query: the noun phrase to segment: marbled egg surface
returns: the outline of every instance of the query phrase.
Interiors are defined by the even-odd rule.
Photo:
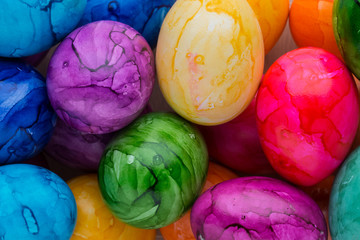
[[[52,109],[46,92],[45,79],[32,67],[23,63],[4,59],[0,59],[0,164],[20,162],[28,159],[41,152],[50,139],[52,133],[56,122],[56,114]]]
[[[314,201],[303,192],[288,184],[279,180],[263,177],[246,177],[226,181],[216,185],[208,190],[196,200],[191,213],[191,225],[194,234],[198,240],[232,240],[255,239],[298,240],[327,240],[327,231],[325,219],[320,209]]]
[[[331,235],[333,240],[351,240],[359,238],[360,220],[360,209],[359,205],[360,187],[359,189],[360,181],[360,148],[357,148],[346,160],[336,176],[330,197],[329,212],[329,222]]]
[[[86,4],[86,0],[0,0],[0,56],[5,57],[23,57],[33,55],[39,53],[48,49],[59,42],[76,27],[84,11]]]
[[[87,3],[84,14],[79,22],[79,26],[81,26],[91,22],[102,20],[112,20],[124,23],[132,27],[142,34],[142,35],[148,42],[153,49],[156,45],[161,25],[167,13],[176,0],[116,0],[118,1],[110,0],[88,0]]]
[[[2,240],[68,240],[72,234],[76,222],[77,212],[75,200],[71,191],[65,182],[55,174],[44,168],[26,164],[13,164],[0,167],[0,235]]]
[[[120,129],[128,124],[141,114],[149,99],[153,86],[155,74],[153,53],[146,41],[137,31],[127,25],[113,21],[98,21],[86,25],[77,29],[65,38],[55,52],[49,63],[47,79],[47,88],[51,104],[60,118],[69,126],[83,132],[97,134],[109,133]]]
[[[352,1],[346,0],[334,0],[333,19],[333,28],[335,35],[336,41],[339,49],[347,65],[357,78],[360,79],[360,43],[359,39],[360,29],[360,2],[357,0]]]
[[[199,132],[188,123],[174,114],[166,113],[151,113],[141,117],[118,134],[110,143],[105,150],[98,170],[99,185],[104,200],[114,215],[124,222],[137,227],[151,229],[163,227],[179,219],[190,207],[200,193],[205,181],[208,166],[207,151],[205,143]]]
[[[161,28],[156,55],[156,65],[159,82],[163,95],[171,107],[180,115],[188,120],[201,125],[215,125],[227,122],[239,115],[249,105],[257,90],[263,73],[264,59],[264,45],[261,30],[257,18],[246,0],[229,0],[225,1],[201,0],[180,0],[175,3],[167,15]]]
[[[291,51],[282,56],[273,64],[265,75],[257,96],[257,124],[261,143],[265,153],[274,169],[282,176],[290,181],[299,185],[308,186],[314,185],[327,177],[340,165],[347,155],[355,136],[359,121],[359,102],[357,89],[353,77],[341,60],[334,55],[322,49],[309,47]]]
[[[155,240],[156,236],[156,230],[146,230],[133,227],[126,224],[117,219],[109,210],[102,199],[96,174],[90,174],[77,177],[68,182],[70,188],[74,195],[76,201],[78,212],[78,218],[71,240]]]

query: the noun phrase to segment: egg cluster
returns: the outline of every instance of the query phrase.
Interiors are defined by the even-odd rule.
[[[57,0],[2,0],[0,7],[0,240],[156,240],[221,240],[264,239],[294,240],[305,239],[338,240],[357,239],[360,226],[359,186],[360,182],[360,133],[359,129],[360,109],[357,82],[360,75],[360,2],[346,0]],[[287,52],[266,67],[265,61],[270,62],[269,54],[281,36],[288,19],[292,37],[299,48]],[[160,112],[165,103],[170,111]],[[40,63],[43,69],[40,74],[36,68]]]

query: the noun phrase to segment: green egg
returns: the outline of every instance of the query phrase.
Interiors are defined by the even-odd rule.
[[[349,68],[358,79],[360,78],[360,0],[335,0],[333,10],[333,24],[336,41],[342,55],[346,63]]]
[[[192,205],[196,198],[200,193],[206,178],[208,166],[208,156],[205,143],[199,132],[190,124],[175,114],[165,113],[152,113],[143,116],[119,133],[106,148],[103,154],[98,173],[99,183],[103,198],[114,215],[124,222],[136,227],[150,229],[161,228],[179,219]]]
[[[331,235],[333,240],[352,240],[359,239],[360,219],[360,168],[360,148],[357,148],[346,160],[341,167],[335,179],[330,196],[329,213],[329,222]]]

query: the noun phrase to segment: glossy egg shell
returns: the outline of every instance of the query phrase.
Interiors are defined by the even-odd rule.
[[[161,228],[179,219],[190,207],[200,193],[205,181],[208,166],[207,151],[205,143],[200,133],[186,121],[174,114],[166,113],[151,113],[141,117],[117,135],[105,149],[98,172],[100,189],[104,200],[114,215],[124,222],[136,227],[148,229]]]
[[[264,78],[258,93],[257,102],[257,122],[261,143],[266,155],[274,169],[283,177],[296,184],[306,186],[314,185],[329,176],[344,160],[350,148],[355,135],[359,120],[359,105],[357,88],[351,74],[343,63],[334,55],[319,48],[303,48],[289,52],[278,59],[269,69]]]
[[[113,21],[98,21],[86,25],[75,30],[61,43],[50,60],[47,78],[47,87],[49,98],[54,109],[60,118],[69,126],[83,132],[95,134],[102,134],[116,131],[127,125],[141,114],[147,103],[151,94],[155,77],[154,60],[152,51],[144,38],[135,30],[127,25]]]
[[[254,13],[248,3],[244,0],[211,1],[189,0],[182,0],[176,2],[167,15],[161,28],[156,55],[156,64],[159,83],[163,94],[170,106],[180,115],[188,120],[201,125],[216,125],[230,121],[246,109],[254,96],[261,80],[264,63],[264,47],[261,29]]]
[[[312,199],[303,192],[288,184],[279,180],[263,177],[245,177],[226,181],[216,185],[208,190],[197,199],[192,209],[191,216],[191,225],[194,234],[198,240],[207,239],[205,240],[262,239],[294,239],[301,240],[310,239],[327,240],[327,231],[325,219],[320,209]]]
[[[71,240],[132,240],[130,239],[139,240],[155,240],[156,236],[156,230],[147,230],[135,228],[120,221],[114,216],[112,214],[103,201],[101,196],[96,174],[90,174],[77,177],[68,182],[70,188],[74,195],[76,201],[78,212],[78,219]]]
[[[76,27],[84,11],[86,4],[86,0],[62,0],[58,1],[54,0],[41,1],[23,0],[1,0],[0,5],[0,56],[5,57],[24,57],[36,54],[46,50],[59,42]]]
[[[0,233],[3,240],[13,240],[17,239],[36,240],[44,239],[55,240],[68,240],[72,233],[76,222],[77,212],[75,200],[71,191],[65,182],[55,174],[48,170],[41,167],[25,164],[13,164],[0,167],[0,207]]]
[[[56,115],[51,106],[46,92],[45,79],[32,67],[21,62],[14,61],[7,59],[0,59],[0,164],[5,164],[19,162],[26,160],[41,152],[50,139],[52,133],[56,122]]]

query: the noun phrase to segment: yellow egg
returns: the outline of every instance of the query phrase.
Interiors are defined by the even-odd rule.
[[[285,27],[288,18],[289,12],[289,0],[247,0],[250,5],[255,13],[260,24],[263,35],[265,47],[265,53],[268,53],[274,46],[280,37]]]
[[[159,84],[165,98],[171,107],[180,115],[188,120],[201,125],[216,125],[230,121],[242,112],[250,103],[256,92],[262,76],[264,63],[264,45],[260,26],[253,11],[246,0],[178,0],[171,9],[165,19],[160,32],[156,56],[156,61]]]
[[[135,228],[124,223],[115,218],[102,200],[100,191],[97,180],[97,176],[94,174],[77,177],[69,181],[68,184],[74,195],[76,200],[78,213],[76,226],[73,234],[70,240],[147,240],[155,240],[156,236],[156,230],[147,230]]]

